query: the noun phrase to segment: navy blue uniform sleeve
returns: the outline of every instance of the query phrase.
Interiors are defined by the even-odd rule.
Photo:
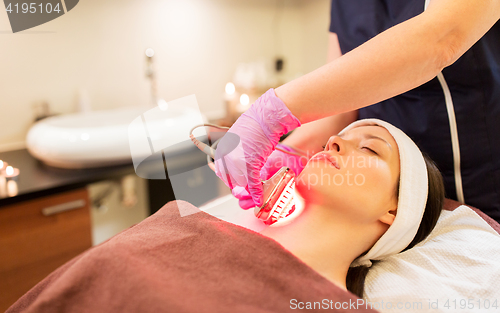
[[[337,33],[336,26],[334,23],[334,8],[333,1],[336,1],[334,0],[331,1],[330,10],[330,22],[329,31],[335,33]]]

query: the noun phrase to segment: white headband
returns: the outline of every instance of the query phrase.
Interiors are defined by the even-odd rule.
[[[366,266],[370,267],[372,264],[370,260],[380,260],[384,258],[398,253],[408,246],[414,238],[420,225],[426,205],[428,192],[428,185],[427,168],[422,153],[416,145],[404,132],[392,125],[384,121],[376,119],[363,119],[355,122],[346,127],[341,133],[360,126],[376,125],[381,126],[388,130],[395,140],[398,146],[400,159],[400,175],[398,204],[396,216],[392,224],[388,229],[365,255],[354,260],[350,267],[362,266]]]

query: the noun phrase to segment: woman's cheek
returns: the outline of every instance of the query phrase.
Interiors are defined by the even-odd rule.
[[[373,190],[377,190],[382,193],[388,192],[391,190],[392,182],[392,178],[390,169],[388,164],[380,162],[375,168],[370,168],[363,174],[365,178],[366,187]]]
[[[305,200],[309,199],[313,197],[311,188],[310,183],[309,185],[311,175],[314,175],[313,171],[310,167],[306,167],[295,179],[296,189],[301,195]]]

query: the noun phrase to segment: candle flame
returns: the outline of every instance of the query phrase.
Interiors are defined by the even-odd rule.
[[[2,167],[3,169],[4,163],[1,159],[0,161],[0,170]]]
[[[249,96],[246,94],[242,94],[240,97],[240,102],[243,106],[247,106],[249,103]]]
[[[6,170],[6,174],[8,175],[12,175],[14,174],[14,170],[12,166],[7,166]]]
[[[229,82],[228,82],[225,87],[225,89],[226,93],[230,95],[234,93],[235,91],[235,85],[233,83]]]

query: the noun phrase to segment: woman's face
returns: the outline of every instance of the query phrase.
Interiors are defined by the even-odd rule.
[[[318,153],[312,157],[296,180],[296,189],[305,200],[309,203],[333,208],[337,215],[341,214],[350,219],[356,219],[362,222],[372,222],[376,219],[380,219],[380,215],[389,210],[395,212],[397,205],[397,187],[399,183],[399,154],[397,145],[393,137],[385,128],[378,126],[359,126],[339,135],[330,137],[323,152]]]

